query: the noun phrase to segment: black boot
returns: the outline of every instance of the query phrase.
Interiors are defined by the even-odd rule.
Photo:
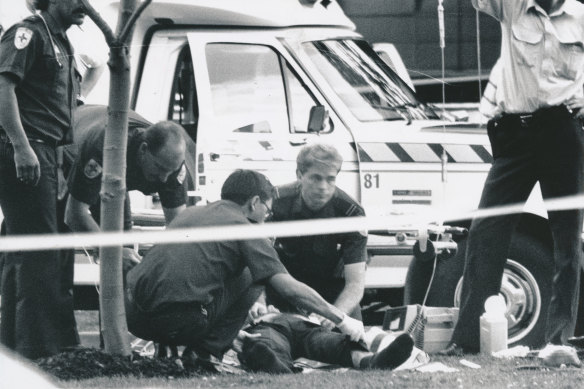
[[[399,366],[407,360],[411,356],[414,344],[412,337],[408,334],[402,334],[395,339],[392,343],[382,350],[374,354],[368,358],[364,358],[361,364],[361,368],[378,369],[393,369]]]

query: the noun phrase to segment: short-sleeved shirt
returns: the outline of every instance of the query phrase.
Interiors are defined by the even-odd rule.
[[[473,0],[474,7],[492,16],[500,22],[502,30],[501,63],[500,78],[497,83],[496,97],[497,103],[501,110],[508,113],[529,113],[545,107],[559,105],[573,97],[583,97],[584,73],[584,5],[574,0],[567,0],[555,11],[548,15],[534,0]]]
[[[76,199],[90,205],[94,205],[99,202],[100,196],[104,140],[107,123],[107,107],[95,105],[83,105],[78,108],[74,131],[79,142],[66,150],[64,154],[67,160],[73,159],[71,171],[68,180],[69,193]],[[144,176],[138,160],[138,150],[144,139],[144,130],[152,124],[136,113],[132,111],[129,115],[128,130],[126,185],[128,191],[138,190],[145,194],[158,193],[163,207],[173,208],[186,204],[186,168],[184,164],[177,171],[170,175],[165,183],[148,181]]]
[[[71,142],[71,128],[79,90],[80,75],[77,71],[72,48],[65,33],[56,29],[56,23],[50,14],[43,13],[46,26],[40,15],[31,16],[9,28],[3,36],[0,45],[0,74],[8,75],[17,81],[15,92],[17,98],[21,121],[27,137],[41,140],[54,145]],[[50,29],[50,36],[46,28]]]
[[[217,291],[223,289],[226,283],[240,276],[245,269],[249,268],[254,283],[262,283],[278,273],[288,273],[281,263],[269,239],[256,239],[254,240],[228,240],[213,242],[200,242],[179,244],[157,245],[148,252],[140,263],[133,268],[127,275],[128,286],[136,303],[145,311],[154,312],[167,303],[188,303],[197,302],[203,304],[209,303]],[[243,225],[250,224],[238,204],[224,199],[202,207],[189,207],[178,215],[170,224],[168,229],[230,225]]]
[[[343,280],[344,265],[365,262],[367,258],[366,250],[367,238],[366,234],[359,232],[282,238],[276,240],[275,246],[282,262],[292,276],[300,281],[309,285],[324,297],[330,293],[329,288],[339,284],[339,280]],[[315,212],[310,210],[302,200],[300,183],[296,182],[284,186],[278,187],[273,202],[273,212],[272,221],[286,221],[358,216],[364,216],[365,212],[361,206],[341,189],[337,188],[331,200],[321,209]]]

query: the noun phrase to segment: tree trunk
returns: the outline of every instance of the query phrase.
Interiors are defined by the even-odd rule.
[[[127,45],[131,40],[135,20],[151,0],[147,0],[141,3],[140,8],[136,11],[136,0],[121,0],[117,31],[115,36],[99,15],[89,4],[87,0],[82,0],[89,16],[103,32],[110,49],[110,57],[108,64],[110,71],[110,82],[108,122],[105,134],[103,157],[103,169],[101,193],[101,229],[105,232],[122,231],[126,188],[126,177],[127,121],[130,96],[130,69],[129,54]],[[122,246],[100,247],[100,294],[101,326],[106,352],[113,354],[130,355],[131,351],[129,345],[124,303],[124,295],[122,273]]]

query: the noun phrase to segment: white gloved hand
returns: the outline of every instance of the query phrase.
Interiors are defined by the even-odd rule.
[[[357,320],[347,315],[345,315],[343,319],[337,326],[340,330],[344,334],[348,335],[353,342],[357,342],[365,337],[364,328],[362,321]]]
[[[134,249],[130,248],[124,247],[122,251],[122,257],[123,259],[128,261],[133,264],[137,264],[141,262],[142,258]]]

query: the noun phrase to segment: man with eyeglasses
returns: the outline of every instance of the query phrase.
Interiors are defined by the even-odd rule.
[[[158,193],[167,224],[181,211],[186,207],[187,194],[185,181],[187,173],[184,162],[185,156],[184,128],[173,122],[165,121],[152,124],[134,112],[130,112],[128,126],[126,186],[128,191],[137,190],[145,194]],[[104,139],[107,122],[107,106],[84,105],[79,108],[74,128],[78,141],[73,147],[67,147],[64,152],[65,172],[69,171],[68,176],[69,195],[65,212],[65,222],[71,230],[78,232],[87,231],[99,232],[99,211]],[[126,195],[124,218],[124,229],[129,230],[132,224],[129,195]],[[140,259],[132,248],[125,248],[124,257],[137,261]]]
[[[124,208],[124,229],[129,230],[132,226],[131,206],[128,191],[137,190],[147,195],[158,193],[167,225],[185,208],[187,198],[185,156],[185,130],[179,125],[170,121],[164,121],[152,124],[135,112],[130,112],[128,118],[128,130],[126,184],[126,194]],[[73,232],[100,232],[100,195],[105,131],[107,124],[107,107],[99,105],[82,105],[77,110],[77,114],[73,129],[76,139],[75,143],[63,148],[63,170],[68,179],[68,195],[65,200],[64,221],[67,227]],[[123,252],[123,273],[125,274],[137,263],[141,260],[140,256],[132,247],[124,247]],[[166,350],[162,345],[158,356],[166,355]],[[72,274],[73,257],[70,270]],[[70,283],[73,288],[71,274]]]
[[[276,239],[275,246],[282,262],[292,276],[312,287],[329,302],[347,314],[357,319],[361,319],[360,301],[363,297],[366,262],[366,249],[367,237],[365,233],[357,232],[333,234],[280,238]],[[347,194],[336,186],[336,179],[341,167],[343,159],[337,149],[327,144],[315,143],[303,147],[297,157],[297,182],[275,188],[272,221],[286,221],[358,216],[365,216],[363,208]],[[267,288],[267,304],[273,305],[283,311],[296,311],[296,309],[280,299],[278,295]],[[268,305],[260,299],[251,314],[252,316],[264,314]],[[333,324],[320,317],[322,325],[331,328]]]
[[[208,364],[212,355],[219,359],[232,345],[247,317],[248,311],[266,285],[270,286],[286,300],[310,312],[315,312],[331,321],[350,340],[357,342],[365,336],[362,322],[349,317],[340,310],[327,302],[311,288],[290,276],[279,260],[277,254],[268,238],[233,240],[226,236],[224,240],[209,242],[194,242],[155,245],[127,275],[126,302],[127,321],[130,332],[141,338],[175,346],[188,346],[183,352],[183,362]],[[215,226],[244,225],[263,222],[270,209],[273,187],[265,175],[249,170],[237,170],[228,177],[221,189],[221,200],[201,207],[189,207],[172,221],[168,229],[201,228],[211,228]],[[194,362],[191,356],[193,352],[197,355]]]

